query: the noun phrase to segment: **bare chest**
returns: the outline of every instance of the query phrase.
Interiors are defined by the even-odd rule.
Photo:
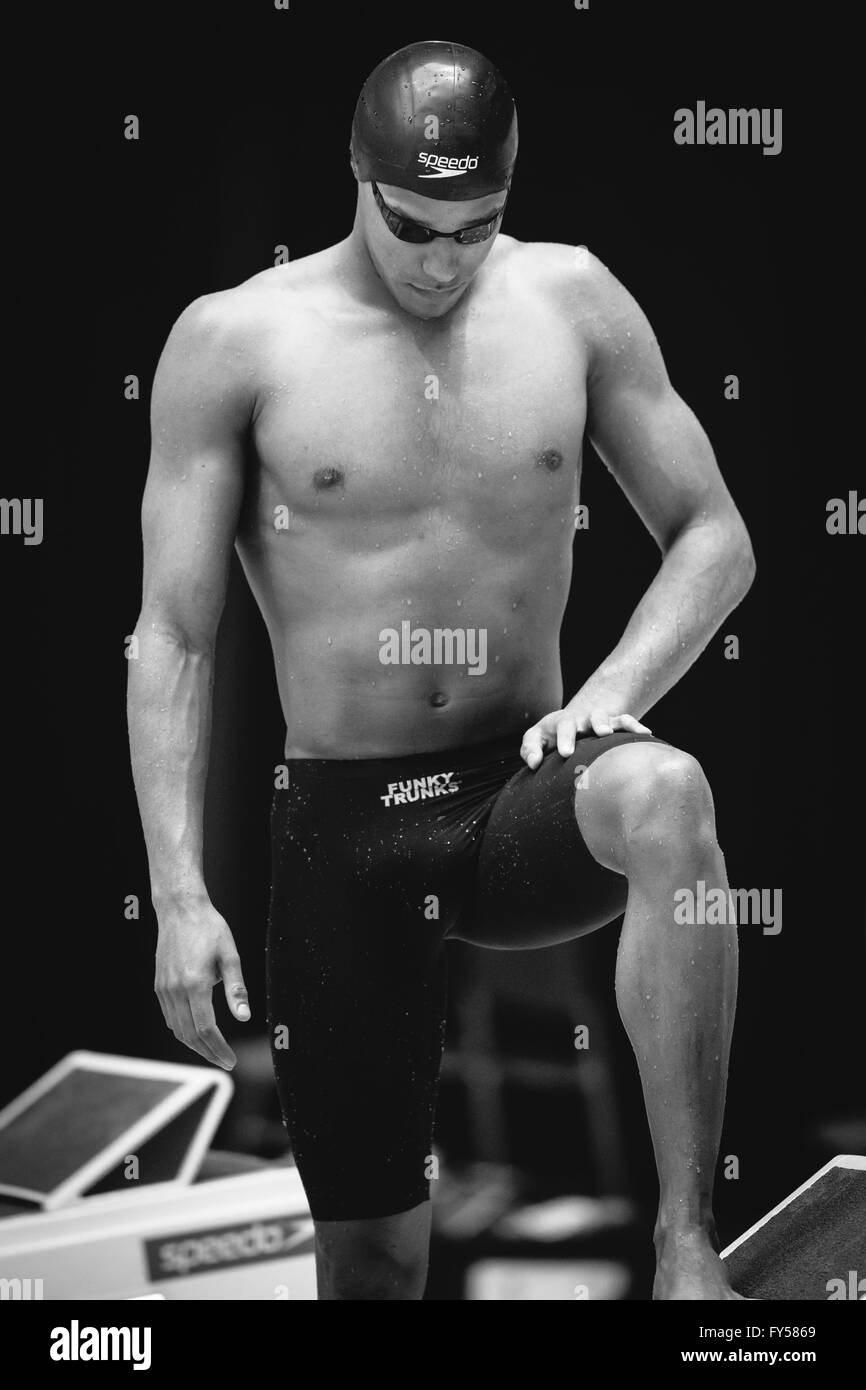
[[[386,518],[432,506],[455,506],[467,519],[477,511],[491,518],[500,508],[536,504],[542,508],[567,506],[577,484],[586,412],[586,356],[573,327],[549,310],[513,313],[468,316],[433,331],[407,331],[401,327],[342,328],[320,324],[302,338],[276,335],[268,352],[253,442],[262,488],[300,514],[331,509],[342,516]]]

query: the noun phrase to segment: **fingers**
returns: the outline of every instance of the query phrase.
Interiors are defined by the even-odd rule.
[[[236,1064],[236,1057],[217,1028],[211,1004],[211,985],[185,987],[179,986],[155,989],[167,1026],[177,1039],[211,1064],[230,1070]],[[195,998],[195,1010],[192,1002]]]
[[[167,992],[162,990],[158,985],[155,985],[155,990],[166,1025],[171,1032],[177,1037],[179,1037],[177,1026],[176,1018],[172,1004]]]
[[[577,723],[573,716],[564,714],[558,722],[556,730],[556,739],[557,749],[561,756],[568,757],[574,753],[577,731]]]
[[[589,730],[599,736],[609,735],[615,731],[615,724],[618,717],[609,715],[606,711],[593,709],[588,715]]]
[[[542,762],[544,745],[546,740],[541,724],[537,724],[525,732],[521,746],[520,753],[530,769],[535,770]]]
[[[179,1040],[210,1063],[228,1070],[230,1068],[224,1064],[205,1036],[200,1035],[194,1018],[189,997],[176,1001],[176,1014],[181,1030]]]
[[[191,1025],[194,1031],[194,1040],[186,1042],[190,1047],[200,1043],[207,1051],[201,1055],[209,1054],[209,1058],[228,1071],[236,1064],[236,1057],[217,1026],[212,1005],[212,986],[202,985],[190,990],[188,994],[188,1005]]]
[[[589,714],[587,721],[592,732],[599,736],[603,736],[622,730],[630,732],[645,733],[651,733],[651,730],[629,714],[611,715],[606,711],[593,709]]]
[[[226,1000],[232,1013],[239,1021],[246,1022],[251,1016],[247,991],[244,982],[239,957],[234,953],[220,956],[220,967]]]
[[[617,716],[617,722],[620,728],[633,732],[646,733],[651,733],[652,730],[632,716],[627,714]]]
[[[520,749],[521,755],[532,771],[541,764],[545,749],[554,746],[562,757],[570,757],[574,752],[577,738],[582,734],[593,733],[598,736],[604,736],[621,730],[636,733],[652,733],[651,729],[629,714],[612,715],[601,709],[593,709],[583,716],[577,716],[567,711],[557,711],[547,716],[525,732]]]
[[[196,1036],[188,1004],[184,1008],[185,1000],[168,989],[157,992],[164,1017],[170,1030],[178,1041],[189,1047],[212,1064],[217,1064],[216,1059]]]

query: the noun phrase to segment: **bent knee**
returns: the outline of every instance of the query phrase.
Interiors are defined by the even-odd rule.
[[[683,750],[660,744],[639,743],[621,745],[602,754],[588,772],[586,791],[576,790],[575,807],[579,827],[593,855],[607,867],[624,874],[630,857],[648,845],[658,851],[680,852],[684,847],[711,850],[716,840],[714,804],[709,784],[698,759]]]

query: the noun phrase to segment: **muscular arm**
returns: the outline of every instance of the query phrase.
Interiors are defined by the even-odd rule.
[[[234,1016],[244,1022],[250,1015],[239,959],[229,926],[210,903],[203,876],[202,847],[203,806],[209,747],[215,636],[224,601],[228,567],[242,501],[244,441],[252,406],[252,391],[220,296],[196,301],[176,322],[158,366],[152,397],[152,452],[143,503],[144,576],[142,609],[135,630],[139,645],[137,658],[129,661],[128,716],[132,766],[149,859],[152,895],[158,921],[155,988],[166,1022],[179,1040],[209,1061],[230,1070],[236,1059],[217,1026],[211,998],[213,986],[221,979]]]
[[[588,385],[588,432],[592,443],[661,549],[663,558],[659,571],[642,597],[616,647],[579,692],[582,704],[597,699],[603,709],[629,712],[640,718],[684,675],[732,609],[742,600],[755,575],[755,561],[746,527],[723,480],[708,439],[695,415],[673,388],[649,322],[633,298],[600,263],[591,261],[593,312],[589,315],[591,350]]]
[[[243,441],[251,404],[246,386],[238,381],[220,312],[207,298],[191,305],[174,326],[158,366],[153,389],[151,415],[152,451],[142,510],[144,556],[143,603],[135,631],[139,643],[138,658],[129,662],[128,714],[132,767],[149,858],[153,903],[205,895],[202,873],[202,817],[209,742],[215,636],[222,608],[243,488]]]

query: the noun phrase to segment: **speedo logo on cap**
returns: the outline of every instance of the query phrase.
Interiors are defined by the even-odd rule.
[[[426,166],[429,172],[419,174],[418,178],[446,178],[457,177],[477,168],[479,161],[479,156],[449,157],[432,153],[420,152],[418,156],[419,163]]]

